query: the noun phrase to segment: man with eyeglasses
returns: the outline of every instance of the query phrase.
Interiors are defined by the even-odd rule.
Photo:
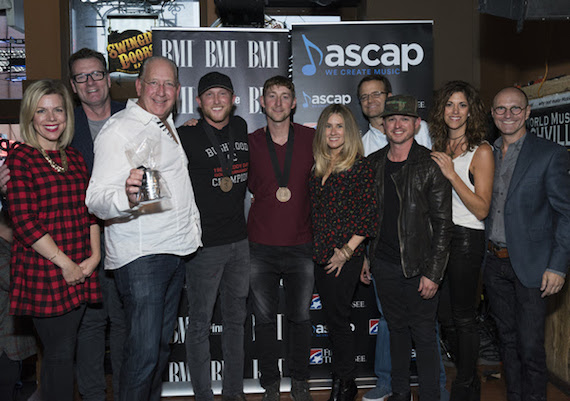
[[[119,376],[126,329],[123,308],[116,287],[112,271],[104,271],[104,257],[102,257],[99,267],[99,278],[103,295],[103,303],[98,305],[88,305],[80,325],[77,342],[76,370],[78,389],[84,401],[104,401],[106,386],[104,363],[106,348],[105,338],[108,318],[109,320],[109,330],[110,356],[113,373],[113,392],[117,400],[119,392]],[[104,56],[100,53],[84,47],[72,55],[68,61],[71,77],[70,81],[73,91],[77,94],[80,104],[75,110],[75,131],[72,146],[79,150],[85,159],[89,172],[92,171],[94,158],[93,143],[105,123],[112,115],[125,108],[124,103],[112,101],[109,92],[111,84]],[[104,256],[104,246],[102,246],[102,255]]]
[[[544,341],[546,306],[546,297],[559,292],[564,284],[570,257],[570,165],[568,153],[564,147],[527,132],[526,123],[530,115],[530,108],[526,94],[518,88],[511,87],[502,90],[495,96],[491,110],[492,117],[501,135],[494,143],[495,171],[491,208],[486,223],[488,246],[483,276],[493,316],[497,325],[509,401],[534,400],[546,401],[547,374]]]
[[[384,75],[370,75],[363,78],[359,83],[357,91],[362,111],[369,121],[369,129],[362,139],[366,157],[389,144],[385,134],[383,113],[385,109],[386,100],[393,95],[390,81]],[[380,314],[375,352],[374,371],[378,379],[375,387],[363,396],[363,401],[384,401],[392,394],[391,379],[391,368],[389,333],[388,327],[379,298],[376,283],[370,273],[370,268],[366,259],[361,276],[361,281],[367,284],[371,282],[374,286],[377,304]],[[432,145],[428,129],[427,123],[422,120],[414,138],[417,143],[430,149]],[[440,358],[440,387],[441,401],[449,399],[449,394],[445,387],[446,377],[443,365]]]
[[[186,126],[179,129],[180,137],[189,161],[189,170],[201,217],[203,246],[186,262],[186,282],[189,320],[185,341],[189,372],[196,401],[214,401],[211,383],[210,347],[209,336],[214,306],[219,295],[223,327],[221,340],[224,360],[222,394],[222,401],[243,401],[244,343],[244,328],[247,310],[246,299],[249,291],[250,261],[244,210],[244,201],[248,179],[249,153],[247,123],[240,117],[232,115],[236,98],[231,80],[227,75],[216,72],[210,72],[199,79],[196,98],[202,117],[195,126]]]
[[[182,257],[194,253],[201,244],[200,219],[188,173],[188,160],[182,147],[172,116],[172,111],[180,91],[177,67],[170,59],[154,56],[145,60],[135,83],[138,99],[130,99],[125,109],[112,116],[95,139],[94,145],[95,155],[92,175],[87,192],[86,203],[91,213],[105,221],[105,269],[113,270],[117,288],[123,302],[127,327],[120,378],[120,401],[161,400],[162,374],[167,364],[170,351],[169,342],[173,332],[184,280],[184,265]],[[149,140],[153,149],[160,151],[155,156],[155,166],[145,166],[159,171],[163,189],[168,189],[159,202],[139,203],[144,170],[132,166],[126,151],[145,140]]]

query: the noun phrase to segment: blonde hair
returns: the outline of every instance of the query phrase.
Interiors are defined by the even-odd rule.
[[[321,177],[326,174],[332,162],[330,150],[326,142],[326,125],[329,119],[332,114],[338,114],[344,121],[344,144],[334,164],[332,172],[337,173],[350,169],[358,156],[363,156],[364,152],[363,145],[357,123],[351,111],[346,106],[339,104],[333,104],[326,107],[321,114],[318,121],[316,132],[313,143],[313,152],[315,163],[314,172],[317,177]]]
[[[66,127],[58,139],[57,144],[57,149],[63,149],[70,145],[72,141],[74,133],[74,120],[73,101],[68,90],[61,81],[45,79],[34,82],[30,85],[25,92],[22,100],[20,112],[20,133],[25,143],[37,149],[41,149],[37,134],[33,126],[33,120],[38,104],[43,96],[55,94],[61,96],[66,116]]]

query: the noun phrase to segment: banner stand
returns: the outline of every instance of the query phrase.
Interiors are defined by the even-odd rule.
[[[163,397],[190,396],[194,396],[193,388],[190,382],[164,382],[161,395]],[[244,379],[244,394],[263,394],[265,389],[261,387],[258,379]],[[308,381],[311,391],[326,390],[331,390],[332,379],[309,379]],[[361,377],[355,379],[357,385],[359,389],[366,388],[372,388],[376,385],[377,377]],[[281,378],[280,391],[283,393],[290,392],[291,388],[291,380],[289,377]],[[222,391],[222,380],[215,380],[211,382],[214,395],[221,395]]]

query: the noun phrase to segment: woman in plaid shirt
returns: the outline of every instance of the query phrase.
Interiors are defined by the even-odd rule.
[[[14,240],[12,246],[10,296],[10,313],[14,315],[31,315],[44,349],[41,378],[43,400],[73,400],[73,362],[77,331],[87,302],[100,302],[101,294],[94,271],[100,259],[99,228],[94,217],[88,214],[85,204],[85,195],[88,182],[88,173],[82,156],[74,148],[68,148],[73,136],[73,104],[70,94],[60,81],[44,80],[31,84],[25,93],[20,114],[20,132],[25,143],[11,149],[6,162],[10,170],[11,179],[8,183],[8,206],[14,229]]]

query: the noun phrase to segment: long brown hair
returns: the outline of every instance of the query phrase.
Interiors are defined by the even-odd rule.
[[[318,121],[316,132],[313,143],[313,152],[315,163],[314,170],[316,177],[321,177],[326,174],[332,160],[329,149],[326,142],[326,125],[331,114],[339,114],[344,120],[344,143],[332,172],[336,173],[347,170],[352,167],[357,157],[364,154],[363,145],[357,123],[351,111],[346,106],[339,104],[333,104],[326,107],[321,114]]]
[[[444,119],[444,114],[446,105],[450,97],[455,93],[460,92],[464,94],[467,100],[469,109],[469,116],[466,123],[466,129],[465,134],[467,141],[467,151],[471,151],[474,147],[479,145],[484,139],[486,135],[486,112],[478,91],[471,85],[464,81],[450,81],[445,84],[436,93],[434,99],[434,103],[429,115],[429,131],[432,138],[433,146],[433,150],[438,151],[445,152],[448,141],[448,128]]]

